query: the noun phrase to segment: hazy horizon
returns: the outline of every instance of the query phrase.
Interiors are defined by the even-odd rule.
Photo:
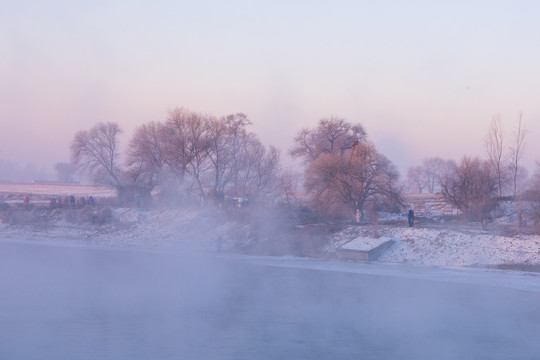
[[[399,167],[403,177],[407,168],[419,164],[423,158],[436,156],[458,160],[464,155],[485,157],[484,138],[493,115],[500,113],[508,143],[519,112],[523,112],[524,123],[528,131],[524,165],[532,169],[540,146],[534,139],[540,134],[540,106],[537,101],[540,54],[540,26],[536,19],[540,4],[532,1],[454,1],[445,3],[385,1],[381,2],[327,1],[315,3],[304,1],[261,3],[234,1],[223,3],[218,1],[138,3],[123,1],[89,3],[21,1],[4,4],[0,19],[0,164],[0,173],[16,164],[22,170],[49,171],[54,177],[53,164],[69,161],[69,146],[76,131],[87,129],[101,121],[118,122],[125,132],[121,140],[124,146],[135,128],[147,122],[166,120],[168,110],[177,106],[218,116],[244,111],[253,122],[252,129],[265,144],[273,144],[280,148],[285,159],[298,129],[314,126],[320,118],[337,116],[363,124],[376,147]]]

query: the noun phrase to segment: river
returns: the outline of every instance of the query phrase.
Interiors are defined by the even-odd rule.
[[[0,242],[0,359],[7,359],[293,359],[540,359],[540,278],[533,274],[496,271],[458,270],[411,267],[386,264],[353,264],[290,258],[270,258],[219,256],[195,252],[135,250],[42,245],[32,242]]]

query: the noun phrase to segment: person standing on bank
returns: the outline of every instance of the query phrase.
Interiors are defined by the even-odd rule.
[[[409,227],[414,227],[414,212],[411,208],[408,213],[408,221]]]

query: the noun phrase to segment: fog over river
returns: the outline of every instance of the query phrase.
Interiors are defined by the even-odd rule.
[[[540,353],[540,278],[534,274],[479,270],[454,270],[379,264],[357,264],[317,261],[308,259],[220,256],[191,251],[153,251],[41,245],[29,242],[0,241],[0,359],[446,359],[539,359]]]

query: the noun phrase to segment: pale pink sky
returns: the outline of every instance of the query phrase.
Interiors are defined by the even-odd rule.
[[[74,133],[101,121],[116,121],[130,134],[134,128],[146,122],[165,119],[169,109],[179,106],[216,115],[240,112],[248,113],[263,143],[279,145],[285,155],[295,133],[302,127],[314,125],[320,118],[336,115],[363,124],[377,147],[403,170],[430,156],[457,159],[466,154],[484,156],[483,140],[492,116],[500,112],[509,139],[519,110],[523,112],[528,135],[525,165],[531,167],[540,157],[540,80],[540,3],[533,1],[321,1],[278,1],[261,4],[251,1],[170,1],[148,2],[109,1],[78,2],[64,1],[18,1],[4,4],[0,13],[0,159],[49,167],[69,159],[69,145]]]

